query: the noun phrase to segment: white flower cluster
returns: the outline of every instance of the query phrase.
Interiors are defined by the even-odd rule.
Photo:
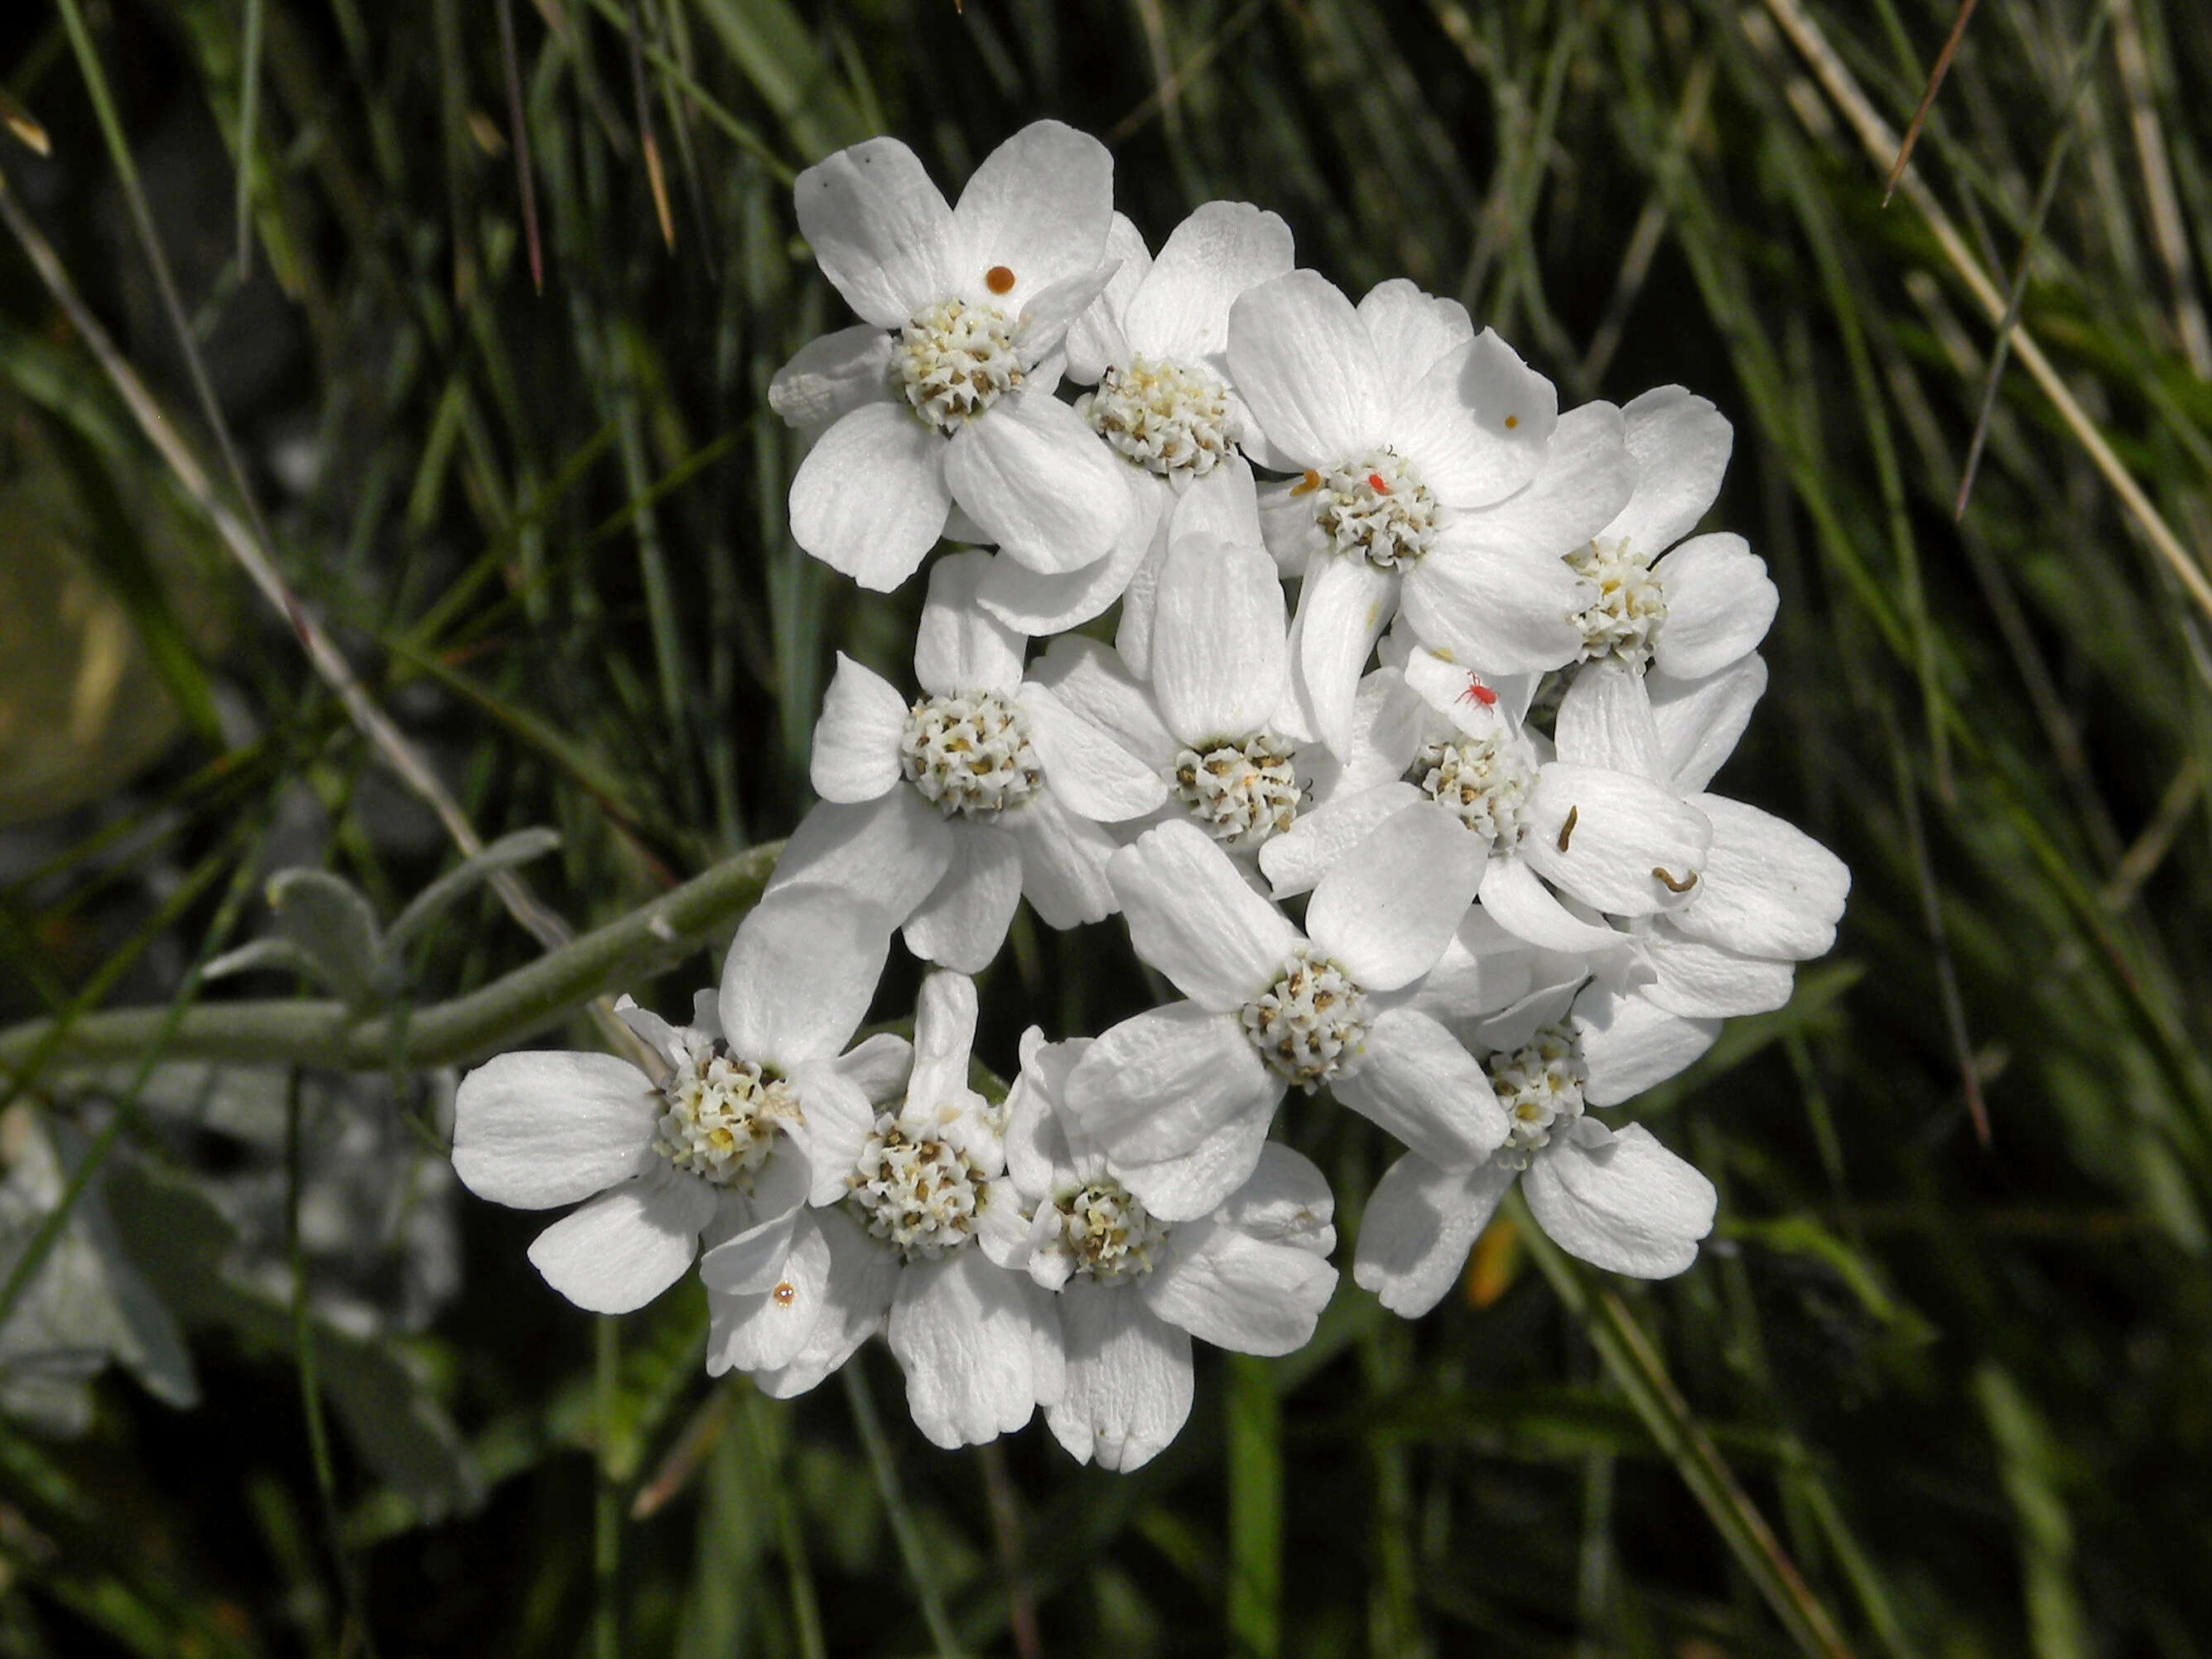
[[[1325,1091],[1407,1147],[1365,1204],[1352,1277],[1402,1315],[1436,1305],[1514,1179],[1549,1237],[1601,1267],[1652,1278],[1683,1271],[1713,1222],[1714,1188],[1643,1127],[1600,1118],[1702,1054],[1726,1017],[1779,1007],[1797,963],[1830,948],[1849,884],[1841,862],[1786,823],[1707,791],[1761,694],[1776,590],[1740,536],[1691,533],[1718,494],[1732,431],[1711,404],[1677,387],[1559,412],[1553,387],[1457,304],[1394,280],[1354,303],[1294,258],[1282,220],[1241,203],[1201,206],[1153,253],[1112,206],[1110,158],[1089,136],[1041,122],[999,149],[950,207],[907,147],[886,138],[843,150],[799,177],[797,215],[824,273],[864,321],[808,345],[774,381],[772,405],[814,440],[789,501],[800,545],[867,587],[898,586],[944,538],[973,544],[931,567],[909,692],[842,656],[814,736],[811,811],[687,1029],[627,1012],[670,1063],[665,1084],[600,1054],[505,1054],[461,1085],[454,1162],[477,1194],[517,1206],[591,1201],[538,1237],[531,1258],[575,1303],[609,1312],[640,1306],[698,1262],[714,1309],[708,1370],[745,1371],[778,1396],[808,1389],[881,1332],[904,1370],[914,1420],[948,1447],[1016,1429],[1038,1408],[1074,1455],[1127,1469],[1166,1444],[1190,1408],[1193,1336],[1245,1353],[1282,1354],[1306,1342],[1335,1286],[1331,1192],[1313,1164],[1269,1135],[1285,1097]],[[969,1086],[976,990],[1023,897],[1055,929],[1122,915],[1136,953],[1188,999],[1059,1043],[1031,1029],[1002,1107]],[[880,1034],[851,1047],[896,929],[929,974],[909,1042]]]

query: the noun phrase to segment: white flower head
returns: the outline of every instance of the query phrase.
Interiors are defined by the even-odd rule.
[[[1276,568],[1261,548],[1249,485],[1239,505],[1237,491],[1190,492],[1177,504],[1155,592],[1157,619],[1151,642],[1149,684],[1131,672],[1122,653],[1078,635],[1054,641],[1036,675],[1092,741],[1111,745],[1158,776],[1165,790],[1160,813],[1187,817],[1234,854],[1249,854],[1291,826],[1304,790],[1296,706],[1289,697],[1285,606]]]
[[[1717,499],[1732,447],[1732,427],[1710,401],[1674,386],[1644,393],[1622,410],[1626,443],[1637,463],[1637,487],[1613,520],[1565,556],[1568,566],[1589,584],[1569,620],[1581,637],[1578,655],[1586,661],[1614,661],[1639,672],[1650,665],[1677,678],[1694,680],[1717,672],[1756,649],[1776,613],[1779,595],[1741,536],[1722,532],[1684,539]]]
[[[1066,347],[1071,379],[1094,387],[1075,407],[1121,460],[1134,506],[1121,540],[1107,556],[1079,569],[1051,574],[1006,557],[997,560],[978,590],[981,603],[1005,621],[1033,634],[1057,634],[1123,602],[1121,637],[1139,673],[1168,517],[1183,492],[1226,490],[1250,497],[1252,475],[1237,447],[1252,422],[1230,379],[1225,350],[1229,309],[1243,290],[1292,269],[1291,234],[1279,216],[1244,204],[1215,201],[1200,206],[1172,233],[1155,260],[1131,222],[1116,213],[1105,250],[1115,271],[1095,303],[1068,331]]]
[[[1188,821],[1164,822],[1117,854],[1109,869],[1138,954],[1190,999],[1125,1020],[1096,1042],[1070,1080],[1068,1097],[1115,1175],[1156,1217],[1181,1220],[1208,1212],[1255,1169],[1275,1109],[1288,1087],[1329,1088],[1336,1098],[1450,1168],[1480,1163],[1504,1137],[1504,1125],[1480,1069],[1437,1020],[1413,1005],[1468,910],[1480,873],[1480,854],[1455,822],[1429,811],[1407,811],[1384,821],[1315,889],[1302,931],[1251,887],[1220,845]]]
[[[1103,918],[1115,908],[1104,867],[1116,844],[1100,823],[1141,816],[1160,803],[1165,786],[1133,757],[1090,732],[1045,685],[1024,678],[1024,637],[977,606],[974,589],[990,556],[973,550],[941,559],[933,568],[914,658],[921,695],[911,701],[880,677],[842,654],[814,737],[810,775],[820,799],[781,858],[771,892],[787,880],[830,881],[887,906],[917,956],[962,972],[979,972],[996,954],[1020,899],[1025,895],[1048,926],[1063,928]]]
[[[895,1036],[873,1037],[814,1082],[810,1123],[813,1177],[807,1222],[823,1236],[828,1262],[820,1315],[804,1345],[775,1366],[753,1364],[750,1352],[714,1353],[709,1366],[734,1363],[774,1397],[790,1397],[813,1387],[881,1330],[905,1371],[910,1411],[927,1438],[945,1448],[978,1443],[1022,1426],[1036,1407],[1058,1399],[1060,1370],[1059,1329],[1045,1295],[1024,1275],[1009,1273],[977,1248],[986,1228],[1018,1233],[1024,1223],[1005,1174],[1004,1106],[994,1107],[968,1085],[977,1006],[973,981],[940,970],[922,983],[912,1046]],[[742,1237],[705,1255],[701,1269],[719,1325],[723,1307],[766,1288],[759,1253]]]
[[[1338,1278],[1325,1259],[1334,1247],[1333,1200],[1319,1171],[1301,1155],[1270,1142],[1217,1203],[1177,1221],[1164,1220],[1120,1181],[1073,1097],[1072,1079],[1094,1045],[1086,1040],[1048,1045],[1034,1027],[1023,1040],[1023,1069],[1008,1101],[1007,1177],[1018,1195],[1024,1225],[993,1228],[984,1247],[995,1257],[1051,1291],[1065,1348],[1064,1388],[1047,1415],[1054,1434],[1073,1456],[1115,1470],[1135,1469],[1170,1443],[1188,1416],[1193,1397],[1192,1336],[1231,1351],[1265,1355],[1288,1353],[1309,1341]]]
[[[1571,659],[1580,636],[1565,621],[1583,590],[1559,558],[1617,514],[1634,479],[1617,411],[1600,404],[1561,419],[1553,388],[1489,330],[1477,337],[1463,307],[1399,280],[1377,286],[1357,306],[1315,272],[1299,271],[1247,290],[1231,310],[1227,359],[1258,426],[1257,458],[1300,475],[1262,495],[1268,544],[1287,573],[1302,576],[1292,665],[1318,736],[1340,756],[1346,748],[1356,687],[1377,639],[1402,606],[1426,638],[1492,674],[1540,670]]]
[[[799,223],[823,270],[865,323],[814,341],[777,374],[770,404],[792,423],[820,436],[791,485],[792,532],[803,549],[867,586],[888,591],[905,581],[943,532],[956,506],[978,536],[1041,572],[1069,572],[1100,561],[1121,540],[1133,503],[1119,465],[1081,416],[1054,396],[1058,351],[1069,324],[1093,301],[1112,270],[1104,247],[1111,215],[1112,160],[1097,140],[1054,121],[1028,125],[986,158],[951,208],[911,150],[894,138],[872,139],[839,152],[802,173],[793,191]]]
[[[1389,816],[1418,805],[1452,817],[1482,850],[1481,908],[1510,934],[1541,950],[1592,957],[1631,949],[1631,939],[1605,919],[1653,917],[1693,902],[1713,832],[1707,817],[1660,776],[1659,738],[1641,690],[1624,671],[1583,672],[1561,706],[1559,750],[1522,725],[1533,678],[1492,683],[1425,650],[1412,650],[1401,669],[1379,669],[1362,684],[1346,763],[1317,783],[1318,802],[1288,835],[1261,852],[1261,864],[1279,897],[1310,890],[1357,840]]]
[[[1701,1048],[1656,1041],[1652,1029],[1640,1023],[1633,1036],[1584,1017],[1585,992],[1572,1021],[1538,1029],[1516,1048],[1490,1053],[1485,1065],[1511,1127],[1507,1140],[1488,1160],[1471,1170],[1447,1170],[1415,1153],[1401,1158],[1377,1185],[1363,1215],[1353,1278],[1395,1312],[1413,1318],[1432,1309],[1457,1280],[1469,1249],[1516,1178],[1534,1218],[1552,1240],[1571,1254],[1610,1271],[1653,1279],[1687,1269],[1713,1222],[1717,1195],[1709,1181],[1636,1123],[1615,1132],[1586,1114],[1586,1106],[1610,1103],[1640,1073],[1687,1064]]]
[[[793,1223],[811,1186],[806,1109],[815,1080],[842,1050],[873,998],[893,921],[882,908],[836,888],[796,884],[763,899],[738,929],[718,994],[700,993],[690,1024],[678,1027],[625,1001],[618,1012],[669,1062],[669,1076],[659,1084],[628,1062],[605,1054],[539,1051],[502,1054],[468,1073],[456,1092],[453,1166],[477,1195],[518,1208],[546,1208],[590,1200],[538,1237],[529,1257],[552,1286],[580,1307],[603,1313],[628,1312],[655,1298],[689,1268],[701,1244],[749,1233],[770,1240],[775,1277],[765,1298],[787,1328],[810,1319],[820,1305],[801,1268],[781,1272],[796,1252]]]

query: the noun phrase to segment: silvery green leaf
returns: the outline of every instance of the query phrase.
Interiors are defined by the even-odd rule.
[[[275,911],[278,933],[313,957],[321,967],[324,979],[342,1000],[351,1005],[369,1001],[376,988],[376,972],[381,953],[379,927],[368,902],[348,881],[329,872],[303,868],[280,872],[269,884],[269,899]]]
[[[544,855],[561,844],[558,833],[546,827],[532,827],[504,836],[434,880],[405,907],[387,933],[384,945],[387,960],[396,964],[399,953],[418,933],[455,902],[495,873]]]
[[[272,935],[253,939],[210,961],[201,972],[204,980],[211,981],[258,969],[282,969],[304,974],[322,985],[330,983],[322,962],[289,939]]]

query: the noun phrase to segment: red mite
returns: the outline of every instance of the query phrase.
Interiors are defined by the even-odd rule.
[[[1388,495],[1389,491],[1387,483],[1378,473],[1371,472],[1368,475],[1367,482],[1377,495]]]
[[[1495,706],[1498,695],[1492,690],[1481,683],[1478,677],[1470,672],[1468,678],[1468,684],[1461,695],[1459,701],[1472,701],[1486,707]]]

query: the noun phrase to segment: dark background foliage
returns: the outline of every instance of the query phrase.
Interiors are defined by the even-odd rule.
[[[832,147],[882,131],[911,142],[949,188],[1014,127],[1051,113],[1113,147],[1120,203],[1155,244],[1198,201],[1227,195],[1282,212],[1307,263],[1353,292],[1400,273],[1463,300],[1580,401],[1681,380],[1731,415],[1738,443],[1718,521],[1749,535],[1783,590],[1768,699],[1722,786],[1803,824],[1848,859],[1856,884],[1837,953],[1642,1109],[1723,1188],[1720,1228],[1696,1269],[1662,1286],[1599,1285],[1505,1221],[1477,1249],[1464,1295],[1408,1328],[1346,1287],[1312,1350],[1279,1363],[1202,1361],[1194,1420],[1158,1463],[1130,1478],[1073,1469],[1039,1425],[987,1453],[939,1454],[906,1427],[887,1360],[789,1407],[702,1375],[696,1289],[614,1324],[568,1310],[523,1261],[534,1219],[460,1200],[458,1292],[352,1338],[204,1287],[237,1246],[206,1194],[270,1148],[277,1256],[315,1148],[362,1124],[436,1134],[439,1079],[293,1073],[262,1142],[125,1110],[102,1192],[126,1250],[187,1327],[201,1403],[180,1412],[111,1371],[78,1438],[0,1427],[0,1651],[61,1655],[1109,1653],[2192,1656],[2212,1632],[2212,1334],[2209,617],[2179,573],[2212,563],[2212,362],[2201,296],[2212,246],[2212,30],[2185,0],[2016,0],[1974,15],[1897,198],[1850,100],[1902,128],[1955,15],[1947,0],[1192,0],[537,1],[513,18],[545,283],[533,292],[497,7],[450,0],[22,0],[0,19],[0,178],[205,466],[226,477],[110,148],[127,140],[207,379],[288,578],[485,835],[542,823],[565,838],[530,878],[570,925],[593,927],[797,821],[808,733],[835,647],[901,678],[919,594],[865,596],[798,554],[781,518],[795,445],[763,405],[774,368],[843,313],[794,236],[790,177]],[[386,918],[453,859],[439,823],[381,767],[10,239],[0,273],[0,1014],[171,1001],[215,925],[265,926],[248,877],[304,861],[342,872]],[[1088,1032],[1145,998],[1115,925],[1059,937],[1024,922],[985,986],[984,1061],[1011,1072],[1019,1029]],[[536,949],[489,897],[465,900],[409,967],[423,1000],[483,983]],[[2024,262],[2021,316],[2069,416],[2017,349],[1997,385],[1970,507],[1953,514],[1998,330],[1969,267],[2004,291]],[[1344,1114],[1308,1109],[1288,1129],[1336,1181],[1346,1236],[1387,1149]],[[56,1069],[5,1085],[58,1133],[114,1123],[116,1085]],[[372,1243],[354,1268],[387,1309],[404,1251]],[[672,1010],[712,969],[703,953],[637,995]]]

